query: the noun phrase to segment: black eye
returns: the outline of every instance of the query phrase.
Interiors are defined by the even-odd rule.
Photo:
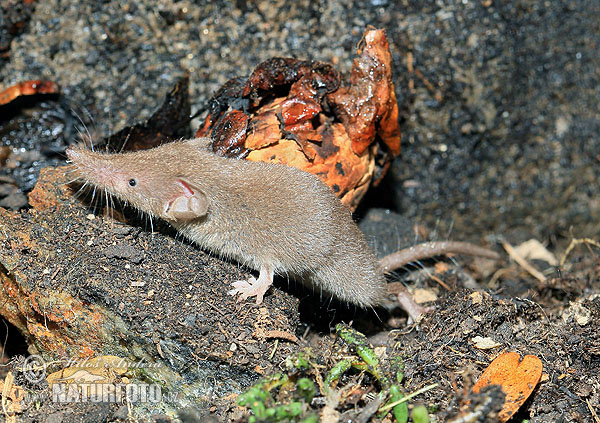
[[[137,180],[133,178],[128,181],[129,186],[134,187],[137,185]]]

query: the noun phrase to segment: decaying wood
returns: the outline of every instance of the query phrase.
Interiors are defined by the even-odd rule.
[[[342,81],[336,70],[330,64],[286,58],[272,58],[260,64],[246,81],[239,78],[231,80],[220,89],[211,100],[208,107],[209,114],[195,135],[213,137],[213,150],[224,156],[282,163],[299,168],[317,175],[351,208],[355,209],[370,185],[379,181],[385,173],[390,162],[400,151],[400,133],[398,123],[398,108],[392,80],[391,56],[384,30],[368,29],[363,36],[349,82]]]

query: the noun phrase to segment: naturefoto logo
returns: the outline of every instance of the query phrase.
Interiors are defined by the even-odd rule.
[[[46,364],[42,357],[38,355],[31,355],[23,361],[21,370],[23,375],[26,380],[32,384],[36,385],[41,383],[46,377]]]
[[[159,403],[162,399],[161,387],[156,384],[134,383],[103,383],[97,380],[92,383],[79,382],[67,383],[55,383],[51,384],[51,393],[53,402],[64,403],[93,402],[97,403],[101,402],[116,403],[128,402],[129,403]]]
[[[156,367],[148,363],[136,362],[129,362],[118,357],[110,356],[105,356],[77,361],[73,360],[68,361],[68,367],[46,376],[47,365],[41,356],[32,355],[25,360],[22,366],[22,372],[25,379],[32,384],[40,384],[46,379],[50,387],[52,401],[59,403],[90,402],[127,403],[159,403],[162,399],[161,387],[157,384],[137,383],[123,383],[129,379],[121,376],[131,367]]]

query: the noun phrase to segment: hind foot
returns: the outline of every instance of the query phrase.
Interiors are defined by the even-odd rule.
[[[242,280],[232,283],[233,289],[227,292],[228,294],[234,296],[239,294],[238,303],[250,297],[256,296],[256,304],[258,305],[262,303],[264,295],[272,284],[273,278],[273,272],[269,266],[262,265],[260,269],[260,273],[258,279],[252,277],[247,280]]]

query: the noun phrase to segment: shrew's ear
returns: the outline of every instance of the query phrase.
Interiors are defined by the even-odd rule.
[[[206,215],[208,208],[208,199],[204,192],[188,182],[185,178],[180,178],[175,181],[181,187],[181,191],[172,199],[166,204],[165,211],[166,218],[170,220],[192,220]]]

